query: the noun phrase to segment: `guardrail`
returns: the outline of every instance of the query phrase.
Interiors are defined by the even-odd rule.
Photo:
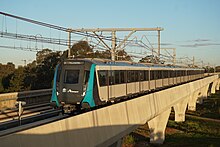
[[[0,110],[11,109],[11,108],[15,108],[15,105],[16,101],[25,101],[27,105],[35,104],[40,103],[49,102],[51,94],[52,94],[52,89],[43,89],[39,90],[36,90],[20,92],[16,92],[10,93],[0,94]]]

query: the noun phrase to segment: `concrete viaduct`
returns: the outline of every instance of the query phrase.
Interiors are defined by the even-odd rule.
[[[185,113],[186,109],[196,111],[196,102],[200,102],[207,97],[208,92],[215,93],[215,90],[219,90],[220,82],[218,74],[184,84],[146,95],[133,99],[102,108],[65,119],[36,127],[26,130],[5,136],[0,138],[0,146],[3,147],[13,146],[20,147],[46,147],[51,146],[55,147],[68,146],[78,147],[109,146],[120,146],[122,137],[128,134],[139,126],[144,124],[147,122],[150,129],[150,142],[155,143],[162,144],[165,139],[165,130],[172,107],[174,108],[175,114],[175,121],[181,122],[185,120]]]

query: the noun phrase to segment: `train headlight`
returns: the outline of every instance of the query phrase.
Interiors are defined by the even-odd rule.
[[[82,96],[85,96],[85,92],[86,94],[85,90],[82,94]]]

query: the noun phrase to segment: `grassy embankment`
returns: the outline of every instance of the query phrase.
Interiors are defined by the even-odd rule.
[[[174,114],[172,111],[166,130],[166,139],[163,145],[160,145],[165,147],[176,146],[180,147],[183,146],[187,146],[198,147],[196,146],[205,147],[220,147],[220,90],[216,94],[212,95],[207,99],[206,99],[202,105],[197,104],[197,111],[193,112],[188,110],[186,116],[186,121],[178,123],[174,121]],[[133,132],[123,138],[123,147],[144,146],[155,146],[149,143],[150,138],[149,137],[149,132],[148,125],[146,124],[141,126]]]

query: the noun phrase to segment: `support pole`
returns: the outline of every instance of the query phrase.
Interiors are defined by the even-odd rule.
[[[71,29],[69,29],[68,34],[68,57],[67,55],[68,59],[71,55],[70,51],[71,49]]]
[[[111,55],[111,60],[114,61],[115,61],[115,56],[116,42],[116,32],[114,31],[112,31],[112,42]]]
[[[160,30],[158,30],[158,63],[160,60]]]
[[[176,65],[176,48],[174,48],[173,51],[173,65]]]

